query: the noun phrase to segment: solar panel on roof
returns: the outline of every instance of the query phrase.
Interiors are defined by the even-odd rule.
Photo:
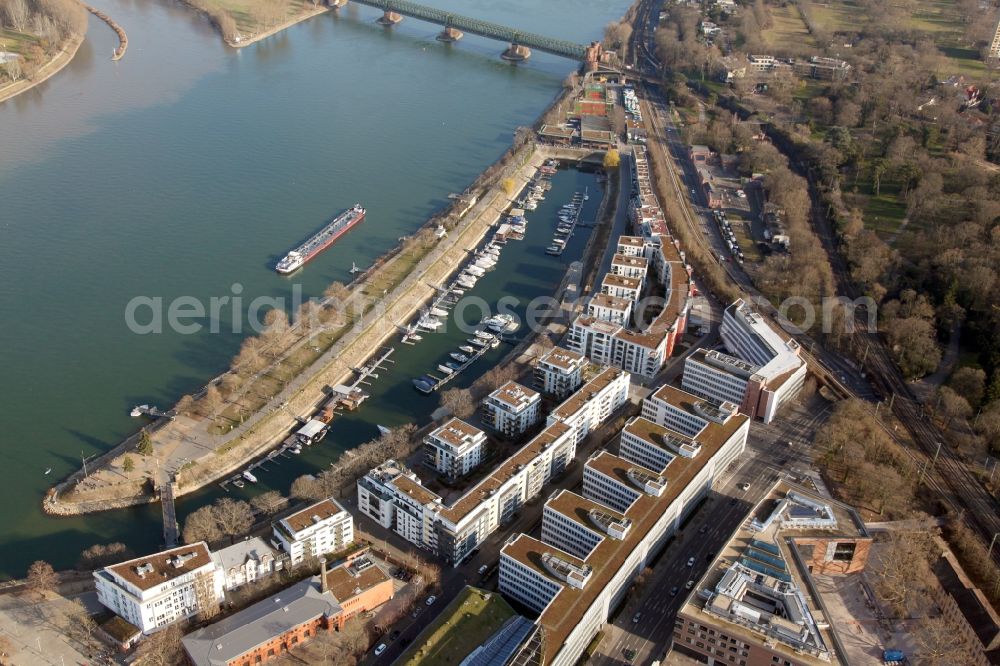
[[[756,539],[752,539],[750,545],[753,547],[776,556],[780,556],[780,549],[776,545]]]
[[[784,561],[779,558],[777,558],[753,548],[749,548],[743,553],[748,557],[767,565],[783,571],[787,568]]]

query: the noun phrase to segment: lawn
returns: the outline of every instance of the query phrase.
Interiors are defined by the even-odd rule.
[[[806,46],[813,48],[817,46],[804,21],[796,5],[788,4],[784,6],[772,6],[770,10],[774,26],[764,31],[764,38],[771,46],[780,47],[789,45]]]
[[[514,611],[500,595],[467,586],[458,596],[417,638],[414,643],[400,658],[396,663],[406,666],[456,666],[477,647],[486,641],[506,620],[515,615]]]

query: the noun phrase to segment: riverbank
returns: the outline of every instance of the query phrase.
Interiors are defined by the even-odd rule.
[[[320,5],[312,10],[308,10],[282,23],[264,31],[247,38],[239,36],[234,40],[227,38],[223,35],[224,41],[230,46],[234,48],[244,48],[276,34],[301,22],[330,11],[330,7]]]
[[[476,245],[499,219],[511,202],[503,187],[504,177],[497,177],[473,208],[443,240],[412,268],[408,278],[379,302],[378,314],[360,322],[265,406],[231,433],[213,436],[193,418],[181,416],[154,434],[159,470],[177,469],[178,495],[191,493],[241,468],[250,460],[274,448],[288,433],[290,415],[310,415],[322,394],[322,385],[342,383],[396,332],[394,325],[409,320],[436,293],[433,285],[443,282],[465,258],[467,248]],[[117,448],[114,455],[92,467],[89,478],[83,480],[79,474],[53,489],[43,506],[46,512],[59,515],[72,515],[125,507],[156,501],[154,490],[146,478],[129,479],[115,462],[130,446]],[[509,157],[504,168],[520,189],[548,155],[546,151],[537,152],[531,143]],[[364,283],[358,283],[352,296],[364,291]],[[189,455],[198,450],[202,455]],[[104,469],[95,473],[97,465]],[[486,171],[496,170],[496,164]]]
[[[0,89],[0,104],[42,83],[59,72],[72,61],[83,42],[85,38],[85,33],[80,35],[72,37],[53,58],[43,65],[39,69],[31,79],[24,79],[8,84]]]

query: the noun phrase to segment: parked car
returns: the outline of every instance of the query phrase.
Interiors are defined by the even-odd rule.
[[[488,565],[483,564],[485,565],[480,566],[478,570],[479,575],[482,575],[486,573],[489,567],[488,566]]]
[[[693,580],[689,580],[685,585],[685,589],[687,590],[691,590],[696,582]]]
[[[739,485],[740,490],[745,491],[749,489],[750,485],[748,482],[744,482]]]
[[[436,600],[436,596],[432,595],[426,599],[425,605],[430,606],[434,604]]]
[[[670,596],[672,597],[676,596],[679,590],[678,586],[673,586],[670,591]]]
[[[385,643],[381,643],[376,647],[374,651],[374,655],[377,656],[381,655],[386,649],[387,647]]]

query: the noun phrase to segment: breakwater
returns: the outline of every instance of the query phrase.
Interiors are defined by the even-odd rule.
[[[84,7],[91,13],[105,22],[115,32],[119,39],[119,45],[113,52],[112,60],[118,61],[124,56],[128,46],[128,40],[127,35],[124,29],[106,14],[90,5],[84,4]]]

